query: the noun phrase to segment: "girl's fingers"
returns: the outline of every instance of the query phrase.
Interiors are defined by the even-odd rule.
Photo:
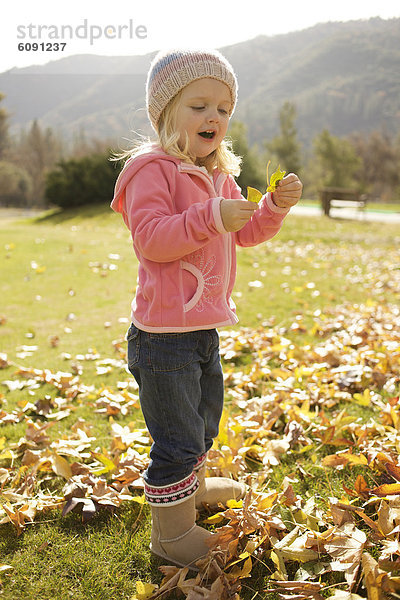
[[[278,188],[283,189],[284,187],[285,191],[291,189],[297,190],[302,188],[302,183],[297,179],[298,180],[293,180],[286,182],[285,183],[282,179],[278,184]]]
[[[293,198],[297,197],[301,194],[303,186],[299,180],[293,182],[284,184],[277,187],[276,191],[279,196],[287,198]]]
[[[279,194],[277,195],[283,198],[297,198],[299,195],[300,190],[290,191],[286,191],[281,190],[283,191]]]

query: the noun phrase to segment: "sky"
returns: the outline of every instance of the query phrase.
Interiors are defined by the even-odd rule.
[[[53,0],[7,0],[7,10],[3,8],[0,26],[0,73],[15,67],[22,67],[42,64],[75,54],[92,54],[112,56],[144,54],[156,50],[175,47],[198,48],[219,48],[254,38],[260,34],[270,36],[304,29],[321,22],[354,20],[380,16],[384,19],[400,16],[400,0],[334,0],[195,0],[122,0],[101,2],[97,0],[71,0],[60,3]]]

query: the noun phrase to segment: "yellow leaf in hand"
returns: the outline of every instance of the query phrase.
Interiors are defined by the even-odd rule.
[[[285,175],[286,171],[284,171],[280,170],[280,164],[277,169],[271,176],[268,187],[267,188],[267,192],[274,192],[276,189],[277,183],[281,180],[282,180]]]
[[[247,200],[252,202],[257,203],[261,200],[263,194],[257,189],[252,187],[247,186]]]

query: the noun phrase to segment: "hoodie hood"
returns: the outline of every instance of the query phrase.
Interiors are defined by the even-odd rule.
[[[113,199],[111,203],[111,207],[114,211],[122,214],[124,213],[125,189],[131,179],[142,167],[156,159],[161,158],[168,160],[176,164],[181,163],[180,159],[171,156],[166,153],[159,147],[156,147],[148,152],[131,157],[127,160],[116,181],[114,191]]]

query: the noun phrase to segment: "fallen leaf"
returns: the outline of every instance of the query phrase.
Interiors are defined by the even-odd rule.
[[[136,581],[136,594],[130,599],[133,600],[148,600],[152,595],[155,590],[156,590],[158,586],[140,581]]]
[[[374,488],[370,489],[371,493],[376,495],[377,496],[382,497],[390,495],[400,495],[400,483],[396,483],[394,484],[383,484]]]

